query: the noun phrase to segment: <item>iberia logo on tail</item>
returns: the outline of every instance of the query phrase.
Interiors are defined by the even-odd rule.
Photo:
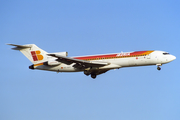
[[[41,55],[41,51],[37,50],[39,51],[31,51],[31,54],[34,61],[44,60],[42,59],[44,58],[43,55]]]

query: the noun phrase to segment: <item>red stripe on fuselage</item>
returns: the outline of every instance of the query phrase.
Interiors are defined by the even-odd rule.
[[[74,57],[75,59],[79,59],[83,60],[88,59],[98,59],[96,58],[100,59],[105,58],[120,57],[126,57],[130,56],[141,55],[146,52],[148,51],[134,51],[136,52],[131,52],[127,53],[129,52],[124,53],[120,53],[112,54],[101,55],[87,56],[78,57]]]
[[[90,59],[99,58],[103,58],[116,57],[118,55],[116,54],[110,54],[106,55],[100,55],[90,56],[76,57],[74,58],[77,59]]]
[[[133,55],[140,55],[148,51],[136,51],[129,54],[132,56]]]

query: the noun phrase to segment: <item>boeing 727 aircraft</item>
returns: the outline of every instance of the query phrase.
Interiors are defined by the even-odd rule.
[[[22,51],[21,52],[34,64],[30,66],[29,65],[29,69],[35,69],[51,71],[60,72],[84,72],[85,75],[91,75],[91,77],[95,79],[97,75],[107,72],[109,70],[113,69],[117,69],[125,67],[143,66],[152,65],[156,65],[158,70],[161,70],[160,65],[168,63],[176,59],[176,57],[166,52],[162,51],[157,51],[155,50],[145,51],[125,52],[110,54],[93,55],[89,56],[69,57],[67,57],[68,53],[67,52],[49,53],[41,49],[34,44],[21,45],[9,44],[8,45],[14,46],[16,47],[11,49]]]

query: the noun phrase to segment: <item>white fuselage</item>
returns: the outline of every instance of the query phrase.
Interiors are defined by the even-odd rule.
[[[51,71],[60,72],[78,72],[83,71],[86,76],[91,75],[92,78],[95,79],[97,75],[103,74],[109,70],[114,69],[118,69],[124,67],[144,66],[151,65],[156,65],[158,70],[161,70],[160,65],[168,63],[176,59],[176,57],[166,52],[162,51],[156,51],[152,50],[144,51],[124,52],[111,54],[93,55],[87,56],[71,57],[67,57],[68,53],[67,52],[49,53],[43,50],[34,44],[21,45],[11,44],[7,44],[15,47],[11,49],[16,50],[18,50],[22,52],[33,64],[34,65],[29,66],[29,69],[35,69]]]
[[[144,66],[151,65],[155,65],[160,66],[163,64],[169,63],[170,62],[176,59],[176,57],[167,53],[163,51],[151,51],[151,53],[147,54],[141,54],[131,55],[131,52],[121,53],[117,53],[110,57],[102,57],[104,55],[84,56],[78,57],[72,57],[78,59],[82,59],[88,61],[106,62],[110,64],[109,65],[101,67],[95,68],[97,67],[89,68],[88,69],[96,69],[100,70],[105,69],[109,70],[112,69],[116,69],[124,67]],[[63,72],[77,72],[87,70],[87,69],[78,69],[73,67],[74,63],[70,65],[69,65],[62,63],[60,65],[56,66],[47,66],[45,65],[35,66],[34,69],[46,70],[50,71]],[[98,56],[102,56],[100,57]]]

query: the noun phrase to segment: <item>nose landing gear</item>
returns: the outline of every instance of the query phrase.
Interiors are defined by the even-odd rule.
[[[161,70],[161,66],[160,68],[158,65],[157,70]]]
[[[161,64],[157,64],[157,70],[159,70],[160,72],[161,68],[160,66],[162,66],[162,64]]]

